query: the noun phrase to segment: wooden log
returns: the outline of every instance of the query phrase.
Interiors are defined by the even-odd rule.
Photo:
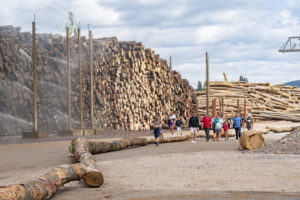
[[[244,150],[252,150],[257,149],[263,147],[265,143],[264,141],[264,137],[262,136],[262,132],[258,130],[247,130],[249,131],[245,131],[239,141],[241,146]]]
[[[49,199],[61,188],[67,183],[73,181],[79,180],[86,176],[86,167],[82,164],[70,164],[68,165],[62,165],[52,170],[41,177],[24,183],[14,185],[4,186],[0,186],[0,200],[40,200]]]
[[[86,184],[92,187],[99,187],[103,184],[104,180],[102,173],[97,168],[96,161],[92,158],[92,154],[90,153],[91,147],[87,139],[83,138],[78,138],[73,140],[72,139],[71,145],[69,149],[74,155],[74,157],[77,162],[82,164],[86,166],[86,175],[84,179]]]
[[[267,127],[265,128],[270,130],[268,131],[271,131],[275,133],[277,133],[290,132],[298,128],[300,126],[297,126],[293,127],[278,127],[280,128],[276,127]]]

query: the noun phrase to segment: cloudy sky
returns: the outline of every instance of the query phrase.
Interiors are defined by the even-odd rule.
[[[22,26],[22,31],[30,31],[34,12],[36,13],[38,33],[48,32],[59,33],[62,26],[67,16],[67,11],[72,11],[81,24],[82,32],[87,33],[87,24],[91,24],[89,29],[93,30],[94,37],[106,37],[117,36],[119,40],[132,41],[142,41],[145,46],[153,49],[165,59],[169,59],[169,55],[173,57],[173,68],[181,73],[183,77],[188,79],[195,88],[198,80],[205,81],[205,51],[210,53],[210,70],[211,80],[223,80],[223,71],[227,74],[229,81],[237,81],[240,75],[247,77],[250,82],[270,82],[275,84],[300,79],[300,53],[279,53],[278,49],[282,47],[288,36],[300,36],[300,1],[292,0],[187,0],[75,0],[0,0],[0,25],[9,25]]]

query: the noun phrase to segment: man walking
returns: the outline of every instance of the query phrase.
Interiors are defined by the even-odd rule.
[[[236,140],[238,140],[241,136],[242,119],[240,116],[240,113],[237,112],[235,117],[232,119],[233,123],[233,127],[235,128]]]
[[[202,121],[202,125],[206,135],[206,141],[208,142],[210,138],[209,139],[209,134],[211,127],[211,118],[208,114],[207,112],[206,115],[203,117],[201,123]]]
[[[156,144],[157,147],[159,144],[159,139],[161,132],[162,125],[163,123],[160,119],[160,117],[158,113],[156,116],[155,115],[152,122],[154,129],[154,136],[156,141],[155,145]]]
[[[197,128],[199,128],[199,121],[198,117],[196,117],[195,113],[192,113],[192,117],[189,120],[189,126],[191,129],[191,143],[196,143],[195,138],[196,138]]]

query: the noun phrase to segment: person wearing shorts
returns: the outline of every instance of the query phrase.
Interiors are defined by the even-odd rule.
[[[169,125],[171,134],[174,135],[174,129],[176,117],[173,113],[169,118]]]
[[[215,131],[214,138],[215,140],[220,141],[221,130],[222,128],[223,123],[223,119],[220,118],[220,115],[217,115],[217,118],[214,119],[215,127]]]
[[[160,117],[158,113],[156,116],[154,116],[152,123],[154,128],[154,132],[155,142],[156,140],[155,145],[158,146],[159,144],[159,138],[161,134],[162,122],[160,119]]]
[[[180,133],[181,136],[182,134],[182,130],[181,125],[182,127],[182,122],[179,118],[178,120],[176,120],[177,131],[178,135]]]
[[[189,126],[191,129],[191,143],[196,143],[195,139],[196,137],[197,130],[199,127],[199,121],[198,117],[196,117],[195,113],[193,113],[191,118],[189,120]]]

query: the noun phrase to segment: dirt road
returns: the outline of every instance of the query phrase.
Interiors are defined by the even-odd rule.
[[[238,141],[231,137],[229,141],[213,142],[206,142],[202,139],[198,139],[196,144],[190,144],[189,141],[178,143],[162,144],[158,147],[152,145],[96,155],[94,156],[105,178],[105,184],[99,188],[87,188],[83,183],[73,182],[66,185],[53,199],[57,200],[64,199],[188,199],[300,199],[300,155],[260,154],[245,154],[238,150]],[[38,177],[59,164],[73,163],[67,148],[70,141],[56,141],[54,142],[44,142],[0,145],[0,185],[5,185],[17,183]],[[274,141],[270,135],[266,141],[270,143]]]

